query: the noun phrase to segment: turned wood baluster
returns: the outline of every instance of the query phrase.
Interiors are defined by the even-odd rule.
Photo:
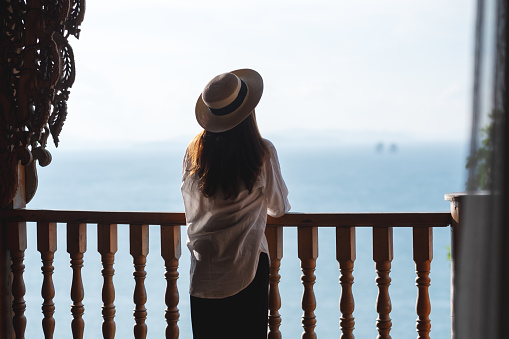
[[[147,296],[144,282],[146,275],[145,267],[146,263],[146,259],[149,249],[149,225],[130,225],[130,252],[132,256],[135,270],[134,270],[133,274],[135,281],[135,287],[133,296],[133,300],[135,304],[133,315],[135,319],[134,332],[134,337],[144,339],[147,335],[147,326],[145,322],[147,315],[145,304],[147,300]]]
[[[429,317],[431,310],[431,306],[428,288],[429,288],[431,280],[429,277],[430,271],[430,267],[433,256],[433,227],[423,227],[421,228],[413,228],[413,253],[417,276],[416,281],[416,285],[418,289],[417,301],[416,302],[417,322],[416,326],[418,334],[418,339],[428,339],[430,338],[429,334],[431,329],[431,323]]]
[[[41,294],[44,301],[42,307],[42,311],[44,315],[42,322],[42,326],[45,338],[53,338],[55,323],[53,316],[55,309],[53,299],[55,295],[55,290],[52,278],[54,270],[53,262],[54,258],[54,254],[57,249],[57,227],[56,223],[44,222],[37,222],[37,250],[41,253],[43,280]]]
[[[73,316],[71,323],[72,334],[74,339],[83,339],[85,324],[83,318],[84,310],[84,306],[82,302],[84,297],[84,290],[81,272],[84,262],[83,257],[86,250],[86,229],[87,225],[83,223],[69,223],[67,226],[67,251],[70,255],[70,263],[73,273],[70,296],[73,303],[71,307],[71,312]]]
[[[114,320],[115,314],[115,308],[114,304],[115,296],[115,290],[113,282],[114,269],[113,267],[115,254],[117,250],[117,224],[98,224],[97,235],[98,233],[98,251],[101,255],[102,264],[103,266],[102,273],[104,281],[102,291],[103,306],[102,308],[103,322],[102,327],[103,337],[106,339],[112,339],[115,337],[116,327]]]
[[[165,278],[167,283],[165,295],[166,310],[165,311],[165,318],[167,323],[166,327],[165,336],[168,339],[177,339],[179,336],[179,330],[178,323],[180,315],[178,307],[179,301],[179,295],[177,285],[179,275],[178,271],[179,261],[181,254],[181,229],[179,225],[161,225],[161,255],[164,260],[166,270],[165,271]]]
[[[355,324],[355,319],[353,316],[355,306],[353,293],[352,292],[352,287],[354,280],[353,274],[354,262],[356,258],[355,227],[341,228],[337,227],[336,230],[336,253],[341,275],[339,280],[342,288],[340,297],[339,308],[342,315],[340,319],[341,339],[353,339],[354,336],[353,332]]]
[[[377,326],[379,334],[377,338],[380,339],[391,339],[390,332],[392,325],[390,314],[392,307],[389,292],[389,288],[391,280],[389,276],[391,266],[391,262],[393,258],[393,231],[392,227],[373,227],[373,259],[375,263],[377,274],[376,282],[379,290],[376,305],[376,310],[379,315],[377,321]]]
[[[12,284],[11,261],[10,252],[8,248],[8,228],[7,223],[0,222],[0,326],[1,334],[6,338],[13,338],[14,336],[13,332],[12,315]]]
[[[25,339],[26,319],[24,314],[26,309],[26,305],[24,297],[26,291],[23,276],[25,266],[24,263],[24,254],[27,247],[27,243],[26,222],[7,222],[8,247],[11,253],[12,287],[12,297],[13,295],[12,307],[14,315],[12,321],[16,339]]]
[[[281,306],[281,299],[279,289],[280,276],[279,272],[280,268],[280,264],[283,254],[283,227],[267,227],[265,233],[268,243],[271,263],[270,268],[269,287],[269,319],[268,317],[269,328],[268,339],[279,339],[283,338],[279,329],[281,322],[281,317],[279,313],[279,310]]]
[[[316,280],[314,273],[316,266],[316,260],[318,256],[318,227],[298,227],[298,256],[301,261],[301,266],[303,274],[301,277],[302,282],[304,286],[304,291],[302,299],[302,308],[304,312],[302,320],[304,331],[302,335],[302,339],[314,339],[317,337],[314,331],[317,322],[314,312],[316,308],[316,300],[313,288],[313,286]]]

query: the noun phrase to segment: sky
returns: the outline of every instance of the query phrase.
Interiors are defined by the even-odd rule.
[[[298,143],[312,140],[346,142],[408,142],[419,141],[455,142],[469,139],[470,128],[475,4],[473,0],[361,0],[357,1],[335,0],[294,1],[280,0],[232,1],[176,0],[88,0],[79,40],[69,37],[76,61],[76,78],[68,103],[68,116],[61,135],[59,149],[130,147],[138,145],[174,143],[185,144],[201,130],[194,117],[194,106],[205,84],[215,75],[240,68],[256,69],[264,79],[264,94],[256,110],[257,118],[262,135]]]

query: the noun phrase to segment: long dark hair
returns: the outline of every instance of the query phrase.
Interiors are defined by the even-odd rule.
[[[245,120],[231,130],[219,133],[213,133],[204,130],[195,137],[188,150],[188,158],[191,174],[196,173],[199,178],[201,191],[206,197],[213,197],[218,191],[222,192],[225,199],[233,199],[237,197],[243,184],[250,193],[259,174],[267,151],[267,147],[261,136],[257,126],[254,110]]]

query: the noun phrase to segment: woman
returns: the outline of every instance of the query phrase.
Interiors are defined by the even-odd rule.
[[[188,234],[187,244],[191,254],[190,285],[192,326],[194,338],[266,338],[267,330],[269,262],[267,241],[264,234],[267,214],[276,217],[284,214],[291,208],[287,198],[288,191],[281,174],[276,151],[272,143],[261,137],[256,122],[254,110],[262,95],[263,83],[261,76],[255,70],[243,69],[219,75],[209,82],[198,99],[195,110],[197,121],[204,129],[188,146],[184,160],[182,188]]]

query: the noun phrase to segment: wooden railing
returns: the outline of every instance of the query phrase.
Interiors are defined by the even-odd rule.
[[[133,294],[135,327],[134,338],[147,338],[146,316],[145,266],[148,252],[149,225],[159,225],[161,230],[161,255],[164,260],[166,284],[165,299],[166,338],[178,338],[179,300],[177,285],[179,260],[181,253],[181,225],[185,225],[184,213],[126,212],[32,210],[2,210],[2,224],[11,261],[12,282],[11,293],[12,321],[11,328],[15,338],[24,338],[26,323],[25,311],[24,254],[27,247],[27,222],[37,222],[37,249],[41,253],[43,278],[42,295],[44,301],[42,308],[43,316],[42,327],[46,338],[52,338],[55,326],[53,317],[55,306],[53,301],[55,293],[52,277],[54,271],[53,262],[56,245],[57,223],[67,223],[67,247],[73,272],[71,290],[72,305],[71,310],[73,318],[71,323],[73,338],[84,338],[83,304],[84,292],[81,271],[84,253],[87,249],[87,224],[97,224],[97,241],[102,263],[102,314],[103,318],[102,331],[104,338],[115,338],[115,287],[113,283],[115,253],[117,249],[117,224],[128,224],[130,232],[130,253],[133,257],[135,286]],[[314,290],[316,261],[318,253],[318,227],[334,227],[336,231],[336,256],[340,271],[341,296],[339,301],[341,338],[354,338],[354,296],[352,292],[354,262],[356,257],[355,227],[371,227],[373,232],[373,254],[377,275],[378,296],[376,302],[378,339],[389,338],[392,325],[390,316],[391,302],[389,293],[391,262],[393,258],[393,227],[411,227],[413,231],[413,258],[416,268],[417,301],[416,305],[418,338],[429,338],[430,328],[430,298],[428,293],[430,268],[432,257],[433,227],[448,227],[452,221],[451,212],[435,213],[349,213],[327,214],[291,213],[277,219],[269,217],[266,232],[270,254],[269,332],[267,338],[281,338],[279,310],[281,306],[281,299],[278,287],[280,280],[279,270],[283,252],[283,228],[288,227],[297,227],[298,241],[298,256],[301,262],[303,291],[302,299],[304,339],[316,337],[315,329],[316,319],[315,315],[316,303]]]

